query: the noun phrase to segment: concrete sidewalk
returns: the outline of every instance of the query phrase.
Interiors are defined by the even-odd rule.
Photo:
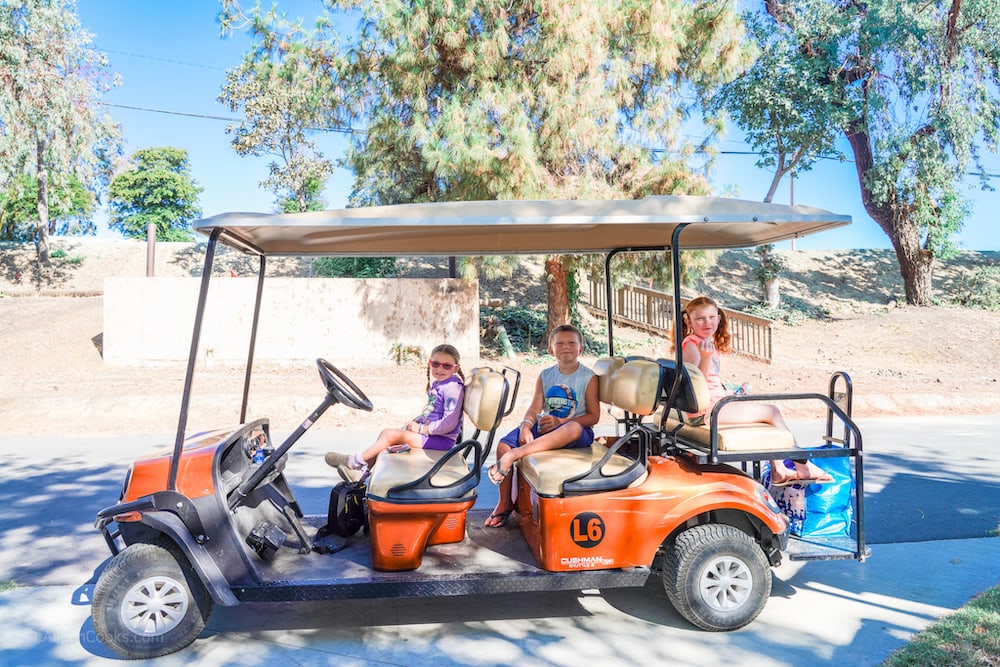
[[[834,561],[784,564],[775,570],[771,599],[761,616],[748,627],[734,633],[708,633],[693,628],[672,609],[657,579],[642,589],[435,599],[263,604],[214,611],[204,636],[182,652],[156,660],[156,665],[255,665],[289,661],[305,665],[501,665],[578,665],[583,659],[609,665],[665,664],[690,665],[877,665],[915,633],[1000,580],[1000,539],[985,537],[1000,521],[1000,416],[958,419],[874,420],[861,424],[866,446],[868,533],[873,552],[868,562]],[[168,435],[109,440],[1,437],[5,465],[0,474],[0,548],[4,552],[0,580],[15,580],[20,587],[0,595],[0,663],[7,665],[100,665],[119,660],[96,639],[89,617],[89,599],[95,576],[109,552],[92,524],[96,510],[115,501],[128,461],[172,439]],[[291,455],[287,472],[306,513],[323,513],[333,476],[320,460],[326,448],[359,449],[372,439],[372,433],[310,432]],[[495,500],[495,486],[482,485],[479,506],[490,507]]]

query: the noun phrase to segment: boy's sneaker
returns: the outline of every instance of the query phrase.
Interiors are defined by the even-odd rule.
[[[350,455],[332,451],[326,453],[324,459],[327,465],[336,468],[343,466],[345,468],[349,466],[350,459]]]

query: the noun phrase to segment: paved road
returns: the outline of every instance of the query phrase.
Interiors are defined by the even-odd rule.
[[[865,439],[867,532],[874,553],[868,562],[786,563],[776,569],[772,597],[762,615],[750,626],[735,633],[713,634],[694,630],[670,607],[657,580],[642,589],[442,599],[257,605],[215,610],[204,637],[183,652],[157,660],[155,664],[251,665],[290,661],[306,665],[499,665],[577,665],[583,656],[610,665],[666,663],[681,665],[770,665],[877,664],[928,623],[965,603],[972,595],[1000,581],[1000,540],[987,537],[1000,526],[1000,416],[872,420],[861,423]],[[96,640],[89,618],[89,597],[96,574],[109,553],[92,524],[96,510],[116,500],[127,461],[173,440],[168,436],[105,439],[0,436],[4,467],[0,474],[0,580],[15,580],[21,587],[0,595],[0,663],[7,665],[108,665],[116,658]],[[369,442],[373,433],[341,433],[310,431],[291,456],[287,472],[307,513],[324,513],[332,472],[320,462],[327,448],[358,449]],[[495,488],[483,484],[479,504],[488,508],[495,500]],[[809,427],[796,424],[805,443]]]

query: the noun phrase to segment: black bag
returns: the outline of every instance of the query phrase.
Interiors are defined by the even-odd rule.
[[[318,531],[317,538],[321,538],[331,534],[343,537],[350,537],[367,525],[367,509],[365,500],[366,486],[363,482],[345,482],[338,483],[332,490],[329,502],[327,524]]]

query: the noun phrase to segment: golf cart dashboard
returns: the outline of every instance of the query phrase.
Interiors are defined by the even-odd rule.
[[[219,474],[219,486],[224,496],[228,497],[251,474],[259,468],[274,451],[270,438],[267,420],[258,420],[242,427],[231,435],[229,441],[220,451]],[[264,479],[264,483],[273,479],[282,473],[285,461],[283,456]]]

